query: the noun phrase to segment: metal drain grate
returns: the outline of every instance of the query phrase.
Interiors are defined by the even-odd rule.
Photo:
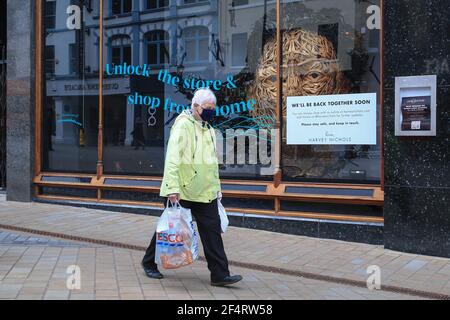
[[[21,234],[8,232],[4,231],[0,231],[0,246],[4,245],[9,246],[38,246],[61,247],[91,247],[90,245],[82,243],[59,240],[52,239],[47,237],[39,237]]]

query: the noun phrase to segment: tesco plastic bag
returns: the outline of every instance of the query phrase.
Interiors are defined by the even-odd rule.
[[[170,207],[167,205],[157,224],[157,230],[155,263],[162,266],[165,269],[173,269],[192,264],[198,257],[198,236],[195,230],[190,209],[184,208],[177,202],[175,205]]]

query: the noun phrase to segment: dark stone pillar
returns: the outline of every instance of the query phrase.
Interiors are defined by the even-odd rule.
[[[385,24],[384,28],[385,38],[385,95],[384,100],[385,118],[385,206],[384,210],[385,222],[385,247],[390,249],[422,254],[450,257],[450,70],[450,7],[447,1],[437,0],[385,0]],[[407,138],[394,136],[394,76],[432,75],[437,74],[437,136],[426,138]]]
[[[35,1],[23,0],[7,0],[7,55],[8,59],[7,68],[7,172],[7,200],[18,201],[32,201],[32,187],[34,148],[34,78],[35,69],[34,56],[35,49],[34,42],[34,17]]]

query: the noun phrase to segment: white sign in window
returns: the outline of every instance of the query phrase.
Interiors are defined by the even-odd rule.
[[[361,94],[325,95],[315,96],[299,96],[287,97],[287,145],[376,145],[377,141],[377,93],[363,93]]]

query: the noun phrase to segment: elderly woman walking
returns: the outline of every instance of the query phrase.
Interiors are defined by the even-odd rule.
[[[166,156],[163,180],[161,187],[160,196],[167,197],[173,203],[179,202],[182,207],[189,208],[197,223],[198,229],[203,246],[208,268],[211,274],[211,286],[223,286],[235,283],[242,280],[242,276],[238,275],[231,276],[228,267],[228,261],[225,253],[221,235],[221,227],[217,199],[221,194],[221,189],[218,170],[218,162],[215,148],[216,142],[215,131],[208,123],[214,115],[217,101],[213,92],[208,88],[201,88],[196,91],[192,100],[191,108],[182,112],[177,118],[171,130]],[[159,271],[155,262],[156,236],[156,231],[142,261],[142,265],[147,276],[151,278],[162,279],[163,275]]]

